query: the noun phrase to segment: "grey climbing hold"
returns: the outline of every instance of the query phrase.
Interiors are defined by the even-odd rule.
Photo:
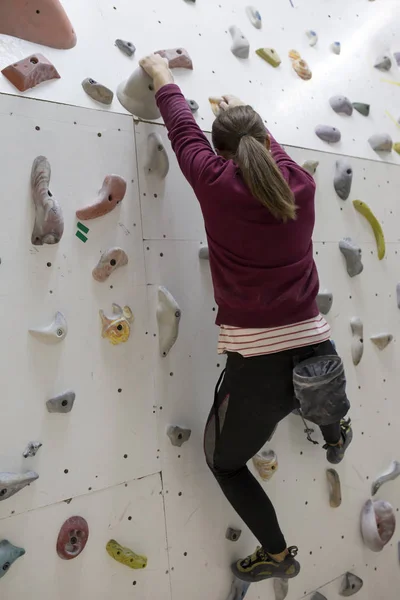
[[[324,315],[328,314],[331,309],[333,301],[333,294],[327,290],[324,289],[319,291],[316,300],[319,311]]]
[[[136,48],[131,42],[120,39],[116,39],[115,41],[115,45],[126,55],[130,57],[135,53]]]
[[[374,65],[375,68],[382,71],[389,71],[392,65],[391,59],[386,55],[383,55],[378,57],[375,64]]]
[[[46,403],[47,410],[51,413],[69,413],[72,409],[76,396],[74,391],[68,391],[48,400]]]
[[[378,478],[373,481],[371,488],[371,495],[374,496],[383,484],[389,481],[395,480],[400,474],[400,462],[395,460],[390,464],[389,468],[379,475]]]
[[[258,10],[253,6],[247,6],[246,9],[246,13],[251,23],[255,28],[260,29],[261,29],[262,25],[262,19],[260,14]]]
[[[327,600],[325,596],[324,596],[318,592],[315,592],[311,598],[311,600]]]
[[[114,94],[111,90],[102,84],[90,78],[85,78],[82,82],[82,87],[87,94],[93,99],[98,102],[109,106],[112,102]]]
[[[209,250],[208,246],[203,246],[199,249],[199,253],[198,254],[200,259],[205,260],[209,260]]]
[[[336,508],[340,506],[342,501],[341,490],[341,485],[339,476],[336,470],[332,468],[326,470],[326,474],[329,487],[330,505],[332,508]]]
[[[18,474],[20,473],[0,472],[0,501],[2,501],[9,498],[27,486],[31,483],[39,478],[39,475],[33,471],[29,471],[24,473]]]
[[[161,356],[166,357],[178,338],[179,330],[179,325],[181,317],[181,311],[176,301],[170,292],[165,287],[161,286],[158,289],[158,303],[156,311],[156,315],[158,324],[159,336],[159,346]]]
[[[147,142],[147,151],[146,168],[148,172],[157,174],[162,179],[164,179],[168,173],[169,169],[169,159],[160,134],[155,132],[149,134]]]
[[[400,66],[400,52],[394,52],[393,55],[395,59],[398,66]]]
[[[35,456],[42,445],[42,443],[37,441],[32,441],[27,444],[27,445],[23,453],[23,458],[33,457]]]
[[[191,433],[191,429],[184,429],[177,426],[170,426],[167,431],[167,434],[173,446],[181,447],[183,443],[189,440]]]
[[[226,600],[241,600],[245,597],[250,586],[250,583],[235,578],[232,584],[230,592]]]
[[[331,126],[325,125],[318,125],[315,129],[315,133],[320,139],[329,143],[336,143],[340,141],[341,135],[340,131],[336,128]]]
[[[350,277],[353,277],[359,274],[363,271],[363,265],[361,259],[362,252],[360,247],[349,237],[344,237],[339,243],[339,248],[343,255],[346,261],[346,265],[347,271]]]
[[[339,95],[331,97],[329,101],[331,107],[336,113],[341,114],[345,114],[349,116],[352,115],[353,109],[352,103],[350,101],[347,97]]]
[[[186,101],[192,113],[196,113],[198,111],[199,107],[198,103],[195,100],[186,98]]]
[[[340,55],[341,51],[341,43],[337,41],[336,41],[332,43],[330,47],[333,53],[337,54],[335,55]]]
[[[25,554],[25,549],[17,547],[13,545],[7,540],[0,540],[0,578],[6,575],[11,565],[19,558]]]
[[[225,538],[228,540],[235,542],[240,538],[242,532],[240,529],[236,529],[228,527],[226,531]]]
[[[393,145],[392,137],[388,134],[385,133],[381,134],[374,134],[367,140],[374,151],[391,152]]]
[[[350,321],[350,325],[352,333],[353,338],[352,339],[351,351],[353,363],[356,367],[360,363],[363,353],[364,348],[363,341],[363,323],[359,317],[353,317]]]
[[[397,306],[400,310],[400,284],[399,282],[396,286],[396,292]]]
[[[308,160],[303,163],[302,168],[309,172],[312,175],[314,175],[316,171],[319,164],[319,161],[312,160]]]
[[[274,578],[273,584],[275,596],[275,600],[284,600],[286,597],[288,593],[289,587],[289,583],[288,579],[284,578],[280,579],[276,578]]]
[[[370,110],[370,105],[365,103],[355,102],[353,103],[352,104],[353,108],[357,111],[362,115],[366,117],[369,116]]]
[[[361,531],[364,543],[372,552],[380,552],[391,539],[394,533],[396,525],[395,513],[391,504],[382,500],[373,501],[369,499],[364,505],[361,514]]]
[[[249,43],[247,39],[242,32],[237,26],[233,25],[229,27],[229,31],[232,37],[232,42],[231,51],[236,57],[244,59],[248,58],[249,54],[250,47]]]
[[[393,339],[393,335],[389,333],[379,333],[381,334],[374,335],[370,337],[370,340],[381,350],[385,349],[388,345]]]
[[[340,587],[339,594],[344,597],[349,597],[355,594],[362,588],[363,584],[362,579],[355,575],[349,572],[347,572],[344,576]]]
[[[156,103],[153,81],[141,67],[138,67],[127,80],[120,83],[117,89],[117,97],[122,106],[129,112],[142,119],[156,119],[161,116]]]
[[[347,200],[350,194],[352,182],[353,175],[353,171],[350,162],[345,158],[341,158],[336,161],[336,168],[334,178],[334,187],[337,194],[342,200]]]

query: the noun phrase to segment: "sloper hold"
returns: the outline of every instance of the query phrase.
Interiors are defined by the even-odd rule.
[[[64,222],[62,210],[60,205],[49,189],[51,174],[51,167],[49,162],[45,156],[37,156],[33,162],[31,173],[31,191],[35,209],[35,220],[31,238],[32,245],[55,244],[61,240],[64,230]]]
[[[255,53],[259,56],[275,68],[276,68],[281,64],[281,60],[278,54],[275,49],[271,48],[258,48]]]
[[[333,300],[333,293],[328,290],[324,289],[319,291],[316,300],[318,308],[321,314],[327,315],[332,308]]]
[[[102,84],[91,78],[85,78],[81,84],[84,91],[94,100],[105,105],[109,105],[112,103],[114,95],[112,91],[108,88]]]
[[[331,97],[329,101],[331,107],[336,113],[341,114],[345,114],[349,116],[353,114],[353,108],[352,104],[348,98],[340,95],[336,95]]]
[[[242,532],[240,529],[236,529],[228,527],[226,531],[225,537],[227,540],[235,542],[239,540],[240,537]]]
[[[388,134],[385,133],[381,134],[375,134],[370,137],[368,141],[373,150],[379,152],[391,152],[393,144],[392,137]]]
[[[314,175],[316,171],[320,161],[308,160],[303,163],[302,168],[309,172],[312,175]]]
[[[161,356],[166,357],[178,338],[179,330],[179,325],[181,317],[181,311],[176,301],[170,292],[165,287],[161,286],[158,289],[158,301],[156,313],[159,335],[159,346]]]
[[[327,598],[318,592],[315,592],[311,598],[311,600],[327,600]]]
[[[198,111],[199,107],[198,103],[193,99],[190,99],[186,98],[186,101],[192,113],[196,113]]]
[[[369,116],[370,110],[370,105],[365,103],[355,102],[353,103],[352,104],[353,108],[357,111],[362,115],[366,117]]]
[[[334,54],[339,55],[340,55],[341,51],[341,43],[337,41],[334,41],[330,46],[331,49]]]
[[[52,63],[41,54],[37,53],[30,56],[22,60],[5,67],[1,72],[18,90],[22,92],[32,88],[43,82],[60,78],[59,74]]]
[[[37,441],[30,441],[27,445],[23,453],[23,458],[33,457],[37,454],[38,450],[42,447],[42,443]]]
[[[146,168],[148,172],[156,174],[163,180],[167,175],[169,170],[169,159],[160,134],[155,132],[149,134],[147,141],[147,155],[145,168]]]
[[[208,246],[204,246],[199,249],[199,258],[203,260],[209,260],[209,250]]]
[[[333,126],[323,125],[318,125],[315,129],[315,133],[320,139],[329,143],[335,143],[339,142],[341,138],[341,134],[339,130]]]
[[[363,584],[362,579],[355,575],[349,572],[347,572],[344,576],[340,587],[339,594],[344,597],[349,597],[354,595],[362,588]]]
[[[394,510],[390,503],[382,500],[373,501],[369,499],[364,505],[361,514],[361,532],[365,544],[372,552],[380,552],[391,539],[394,533],[396,525],[396,520]]]
[[[24,473],[20,473],[0,472],[0,501],[6,500],[20,491],[31,483],[39,478],[39,475],[33,471],[29,471]]]
[[[104,252],[96,266],[92,271],[92,275],[95,280],[99,282],[103,282],[107,280],[111,273],[120,267],[128,264],[128,257],[124,250],[118,247],[113,247]]]
[[[6,575],[11,565],[19,558],[25,554],[25,549],[14,546],[9,541],[4,539],[0,541],[0,578]]]
[[[344,237],[339,243],[339,248],[345,259],[347,271],[350,277],[353,277],[359,274],[363,271],[363,265],[361,259],[362,252],[360,247],[349,237]]]
[[[363,339],[363,323],[359,317],[353,317],[350,321],[350,325],[352,333],[352,340],[351,351],[353,363],[356,367],[360,363],[363,353],[364,348]]]
[[[382,71],[389,71],[392,65],[391,59],[386,55],[383,55],[378,57],[374,65],[375,68]]]
[[[181,447],[182,445],[190,439],[191,434],[191,430],[189,429],[180,428],[179,426],[170,426],[167,430],[167,434],[173,446]]]
[[[76,45],[76,35],[70,22],[59,0],[2,0],[0,3],[0,34],[4,34],[17,37],[31,42],[59,49],[70,49]]]
[[[59,533],[56,545],[57,555],[64,560],[70,560],[76,558],[84,549],[88,540],[89,534],[89,527],[87,522],[83,517],[77,516],[73,516],[66,520],[62,526]]]
[[[251,23],[255,28],[260,29],[261,29],[262,25],[262,19],[260,14],[258,10],[253,6],[250,5],[246,7],[246,13]]]
[[[147,558],[136,554],[131,550],[127,548],[122,546],[115,540],[111,539],[106,546],[106,550],[109,555],[115,560],[120,563],[133,569],[144,569],[147,565]]]
[[[395,480],[400,474],[400,462],[393,460],[388,469],[386,470],[373,481],[371,488],[371,495],[374,496],[383,484],[389,481]]]
[[[350,162],[345,158],[341,158],[336,161],[336,166],[334,178],[334,187],[337,194],[342,200],[347,200],[350,194],[352,182],[353,175],[353,171]]]
[[[157,54],[168,60],[168,66],[170,69],[177,68],[181,68],[186,69],[193,70],[193,65],[192,60],[189,55],[186,49],[182,48],[174,48],[170,49],[164,49],[154,52]]]
[[[131,75],[128,79],[119,84],[117,91],[117,96],[120,103],[127,111],[141,119],[157,119],[161,116],[156,103],[153,81],[141,67],[138,67]]]
[[[99,313],[102,325],[102,337],[107,338],[112,345],[115,345],[126,342],[129,338],[130,334],[130,325],[134,320],[134,316],[129,306],[124,306],[123,310],[118,304],[114,303],[112,305],[112,316],[108,317],[105,314],[103,310],[99,310]]]
[[[82,209],[77,210],[76,213],[77,218],[81,220],[90,220],[107,214],[113,210],[124,198],[126,191],[126,182],[122,177],[115,175],[107,175],[104,180],[101,188],[98,193],[96,201],[92,204]]]
[[[245,597],[250,586],[250,583],[235,578],[232,583],[231,589],[229,594],[226,600],[241,600]]]
[[[388,345],[393,339],[393,335],[388,333],[379,333],[381,334],[374,335],[370,337],[370,340],[381,350],[385,349]]]
[[[326,474],[329,487],[329,493],[330,505],[332,508],[336,508],[340,506],[342,501],[340,479],[338,474],[336,470],[332,468],[326,470]]]
[[[382,228],[379,222],[374,215],[369,207],[366,203],[359,200],[354,200],[353,203],[354,208],[362,215],[365,217],[371,226],[376,240],[378,256],[379,260],[383,259],[385,255],[385,240]]]
[[[232,37],[232,41],[231,50],[234,55],[239,58],[247,59],[249,55],[250,46],[248,40],[237,26],[233,25],[229,27],[229,31]]]
[[[280,579],[274,577],[273,584],[275,596],[275,600],[285,600],[286,597],[288,593],[289,587],[289,583],[288,579],[284,578]]]
[[[318,41],[318,37],[317,33],[313,30],[308,30],[305,32],[309,41],[309,45],[312,47],[316,45]]]
[[[38,339],[43,342],[50,343],[58,343],[64,340],[68,332],[68,327],[67,322],[65,317],[62,312],[57,311],[55,315],[54,319],[51,324],[42,328],[32,329],[28,330],[32,335]]]
[[[272,450],[265,450],[256,454],[252,459],[253,464],[262,480],[266,481],[270,480],[278,468],[278,461],[276,453]]]
[[[136,49],[136,47],[131,42],[120,39],[116,39],[115,41],[115,45],[126,55],[130,57],[135,53]]]
[[[292,62],[292,66],[295,71],[300,78],[304,80],[310,80],[312,77],[312,73],[306,61],[300,58],[301,59],[293,60]]]
[[[70,390],[66,392],[52,398],[47,401],[46,405],[48,412],[53,413],[68,413],[72,410],[76,395],[74,391]]]

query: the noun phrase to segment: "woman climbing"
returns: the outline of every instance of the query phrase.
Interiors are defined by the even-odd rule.
[[[323,433],[328,461],[335,464],[341,461],[352,438],[350,423],[342,420],[349,407],[345,392],[343,366],[330,339],[330,327],[319,313],[316,301],[319,285],[311,240],[314,224],[314,204],[315,184],[312,176],[294,162],[268,132],[260,116],[249,106],[231,96],[225,96],[219,104],[219,113],[212,126],[212,138],[215,152],[196,122],[164,59],[152,54],[139,63],[153,80],[157,103],[182,172],[195,192],[202,210],[208,242],[210,266],[218,312],[216,322],[220,327],[218,352],[227,354],[226,368],[216,386],[214,402],[206,427],[204,443],[207,462],[226,497],[262,545],[252,555],[233,564],[232,571],[239,579],[254,582],[269,578],[293,578],[299,573],[300,565],[295,559],[298,549],[294,546],[288,547],[279,526],[273,504],[245,465],[272,436],[277,423],[300,406],[304,415],[313,414]],[[312,380],[317,386],[304,385]]]

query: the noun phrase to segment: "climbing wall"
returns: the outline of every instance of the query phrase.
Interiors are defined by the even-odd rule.
[[[216,354],[215,306],[208,261],[198,259],[199,249],[207,243],[201,213],[193,193],[180,172],[162,124],[135,122],[115,98],[109,108],[94,102],[81,88],[81,80],[90,76],[113,89],[131,74],[142,54],[179,44],[187,49],[194,62],[194,72],[175,72],[185,94],[201,105],[195,119],[209,132],[213,117],[207,97],[228,92],[240,95],[260,111],[270,128],[296,161],[317,160],[315,255],[322,286],[333,293],[333,307],[327,316],[336,345],[345,363],[355,438],[344,463],[337,468],[342,484],[342,505],[334,510],[329,504],[324,451],[306,441],[301,420],[293,414],[280,425],[267,448],[276,451],[280,469],[264,486],[275,505],[289,543],[299,545],[302,571],[290,584],[288,600],[309,597],[317,589],[329,600],[337,599],[342,576],[348,570],[365,580],[359,600],[397,600],[398,563],[396,534],[381,553],[373,553],[363,545],[359,527],[360,512],[371,491],[371,482],[398,456],[399,418],[399,311],[396,300],[400,254],[398,190],[400,186],[399,156],[394,152],[377,155],[366,141],[374,133],[387,133],[399,141],[398,109],[400,73],[392,53],[400,50],[400,7],[394,0],[280,0],[264,0],[257,5],[264,19],[261,31],[253,28],[245,15],[245,0],[183,0],[135,2],[128,0],[65,0],[63,4],[79,38],[73,50],[57,50],[0,34],[0,68],[40,51],[56,65],[62,79],[44,83],[22,95],[1,75],[0,80],[0,126],[5,143],[0,169],[3,187],[0,280],[3,334],[0,339],[0,424],[0,471],[19,472],[34,470],[40,477],[13,497],[0,502],[0,537],[27,551],[0,580],[0,597],[8,600],[125,599],[160,600],[227,600],[231,582],[228,563],[253,551],[256,542],[227,503],[205,465],[201,436],[224,360]],[[52,167],[50,189],[64,210],[65,232],[59,245],[38,247],[30,245],[34,214],[30,190],[30,169],[37,155],[46,155]],[[86,243],[77,237],[76,211],[94,200],[106,175],[117,174],[127,181],[126,197],[110,214],[87,223]],[[163,285],[173,294],[182,312],[179,337],[167,357],[160,356],[156,312],[158,286]],[[90,535],[85,551],[73,561],[62,561],[56,554],[57,535],[65,519],[77,514],[89,521]],[[127,343],[114,346],[101,337],[100,308],[110,315],[113,303],[130,307],[135,317]],[[120,245],[130,261],[101,284],[91,274],[103,251]],[[163,180],[147,170],[148,135],[158,133],[169,156],[169,173]],[[68,335],[60,344],[45,345],[27,331],[50,323],[58,310],[66,316]],[[149,560],[145,570],[132,570],[111,559],[104,548],[111,538]],[[363,273],[351,279],[337,244],[348,235],[362,248]],[[354,173],[349,200],[340,201],[333,187],[336,159],[347,156]],[[371,105],[370,117],[336,115],[328,101],[336,93]],[[380,261],[372,228],[351,202],[358,199],[368,203],[382,226],[386,240],[386,257]],[[352,363],[350,318],[363,320],[364,355],[358,367]],[[77,393],[73,410],[67,414],[48,414],[45,401],[67,390]],[[250,59],[238,59],[230,52],[232,23],[240,27],[250,43]],[[313,79],[304,82],[294,73],[287,53],[296,48],[312,69]],[[321,123],[341,129],[342,142],[331,146],[315,137],[314,128]],[[399,481],[385,484],[375,497],[391,502],[397,516],[400,506]],[[192,429],[190,441],[175,448],[165,433],[170,424]],[[256,47],[274,47],[283,61],[276,70],[255,54]],[[251,586],[245,599],[274,599],[271,581]],[[133,41],[138,50],[130,59],[113,46],[117,37]],[[369,339],[383,331],[395,338],[382,352]],[[385,73],[373,68],[379,54],[392,55],[392,69]],[[31,439],[43,443],[35,458],[22,458],[22,451]],[[244,530],[238,542],[224,539],[228,526]],[[309,28],[318,32],[318,43],[310,48],[305,32]],[[341,41],[341,55],[330,52],[331,42]]]

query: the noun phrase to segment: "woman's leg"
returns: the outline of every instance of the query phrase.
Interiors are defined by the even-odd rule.
[[[277,423],[294,409],[294,402],[292,380],[292,360],[290,355],[284,352],[253,358],[244,358],[237,354],[229,354],[225,376],[220,389],[216,391],[215,405],[211,411],[205,431],[205,451],[207,462],[225,495],[233,507],[259,541],[265,551],[279,559],[286,555],[286,541],[280,529],[274,507],[261,486],[249,471],[246,464],[258,451],[270,437]]]

